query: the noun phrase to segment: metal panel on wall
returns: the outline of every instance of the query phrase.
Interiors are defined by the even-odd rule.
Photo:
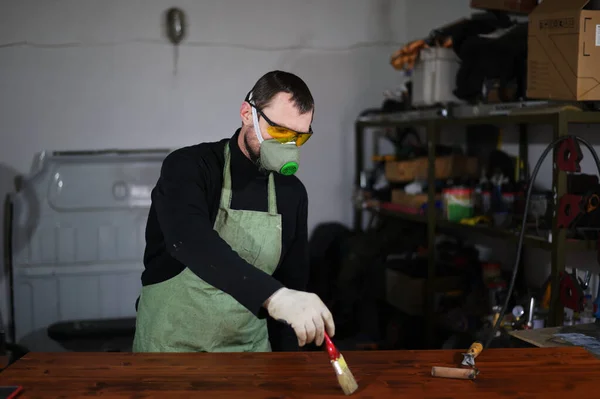
[[[135,317],[135,301],[141,288],[142,261],[145,243],[145,225],[151,201],[150,196],[160,172],[160,167],[169,150],[140,151],[43,152],[37,155],[30,174],[24,178],[19,191],[11,196],[13,211],[11,234],[12,267],[14,291],[15,342],[19,342],[46,329],[51,324],[62,321]]]

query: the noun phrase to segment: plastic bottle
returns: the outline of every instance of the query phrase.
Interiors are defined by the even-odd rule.
[[[594,317],[596,318],[600,318],[600,283],[598,286],[598,292],[595,300],[593,304]]]
[[[593,323],[595,321],[594,310],[594,304],[592,299],[592,295],[588,293],[587,292],[584,298],[584,308],[580,316],[580,322],[583,324]]]

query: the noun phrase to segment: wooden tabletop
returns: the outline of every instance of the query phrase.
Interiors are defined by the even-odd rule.
[[[319,352],[303,352],[299,353],[192,354],[72,353],[30,353],[0,374],[0,385],[22,385],[24,389],[20,398],[68,398],[100,396],[104,398],[332,398],[344,398],[326,354]],[[563,348],[497,349],[486,350],[476,359],[480,373],[475,381],[434,378],[430,375],[432,366],[454,366],[461,360],[460,351],[385,351],[348,352],[343,353],[360,386],[353,398],[435,398],[439,399],[534,398],[589,398],[600,394],[600,361],[580,347]]]

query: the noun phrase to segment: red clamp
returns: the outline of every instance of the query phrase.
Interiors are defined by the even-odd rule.
[[[580,162],[582,161],[583,155],[580,147],[578,142],[573,138],[569,138],[562,141],[558,149],[556,157],[556,162],[560,170],[567,172],[575,172],[579,173],[581,170]]]
[[[557,216],[558,228],[570,228],[575,220],[580,215],[585,212],[582,208],[581,205],[583,198],[582,196],[575,195],[569,194],[565,194],[560,198],[558,211]]]
[[[571,275],[565,272],[560,272],[560,300],[564,307],[571,309],[576,312],[580,312],[583,310],[584,302],[584,294],[580,284],[576,276],[575,275]]]

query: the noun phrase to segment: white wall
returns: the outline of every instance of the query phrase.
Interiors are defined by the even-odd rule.
[[[126,1],[6,0],[0,7],[0,185],[0,196],[13,190],[13,177],[28,172],[34,153],[43,150],[172,148],[230,136],[239,125],[239,106],[256,79],[269,70],[282,69],[298,74],[308,83],[316,100],[315,136],[303,150],[299,175],[307,187],[310,199],[309,227],[328,219],[350,223],[353,174],[353,120],[362,109],[381,105],[383,90],[393,86],[399,74],[389,66],[389,55],[406,40],[405,0],[324,0],[320,1],[264,0],[177,1],[149,0]],[[173,49],[164,36],[161,24],[164,11],[171,6],[181,7],[188,15],[188,35],[180,49],[177,75],[173,73]]]
[[[426,36],[434,29],[459,19],[469,16],[472,10],[470,7],[470,0],[407,0],[407,8],[406,13],[407,17],[407,34],[409,41]]]

